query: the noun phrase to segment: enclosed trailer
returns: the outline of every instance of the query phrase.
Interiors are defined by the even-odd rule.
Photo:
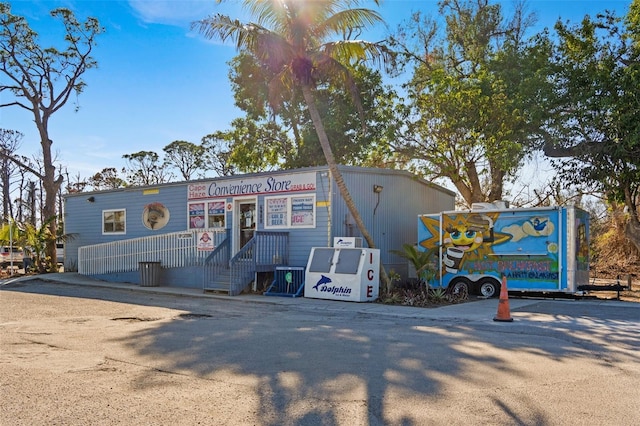
[[[418,249],[432,252],[434,261],[432,273],[423,273],[423,277],[431,286],[454,289],[466,286],[469,292],[491,297],[499,294],[502,278],[506,278],[509,291],[574,293],[578,291],[579,286],[589,284],[589,213],[574,206],[563,206],[540,208],[507,208],[505,203],[480,203],[465,211],[451,211],[418,216]]]

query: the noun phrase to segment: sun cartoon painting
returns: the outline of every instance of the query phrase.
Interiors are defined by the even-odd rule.
[[[429,249],[442,246],[443,250],[443,267],[446,272],[456,273],[463,263],[467,264],[477,260],[486,259],[493,251],[493,246],[504,243],[512,238],[512,235],[495,231],[494,225],[499,213],[493,213],[465,213],[446,215],[439,217],[422,216],[420,219],[424,227],[425,232],[419,243],[424,249]],[[440,219],[442,219],[442,243],[440,233]]]

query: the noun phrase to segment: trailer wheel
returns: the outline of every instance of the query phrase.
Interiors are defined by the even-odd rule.
[[[486,298],[491,298],[496,297],[499,293],[500,288],[500,284],[496,281],[492,279],[482,279],[478,284],[478,290],[480,295]]]
[[[450,283],[448,289],[451,295],[457,296],[458,295],[464,295],[468,297],[469,292],[470,288],[470,284],[468,280],[464,279],[456,279]]]

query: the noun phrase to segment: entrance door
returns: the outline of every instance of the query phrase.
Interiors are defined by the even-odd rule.
[[[236,202],[236,216],[235,214],[236,222],[236,231],[237,239],[236,252],[246,245],[249,240],[253,238],[256,227],[256,221],[257,217],[256,212],[256,202],[255,198],[250,200],[241,200]]]

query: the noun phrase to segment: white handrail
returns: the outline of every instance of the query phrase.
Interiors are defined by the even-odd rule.
[[[138,271],[140,262],[161,262],[162,267],[169,268],[202,265],[211,251],[198,250],[197,241],[198,233],[204,230],[187,230],[187,231],[144,237],[80,247],[78,251],[78,273],[85,275],[105,274],[119,272]],[[226,238],[226,229],[205,230],[212,236],[215,247]]]

